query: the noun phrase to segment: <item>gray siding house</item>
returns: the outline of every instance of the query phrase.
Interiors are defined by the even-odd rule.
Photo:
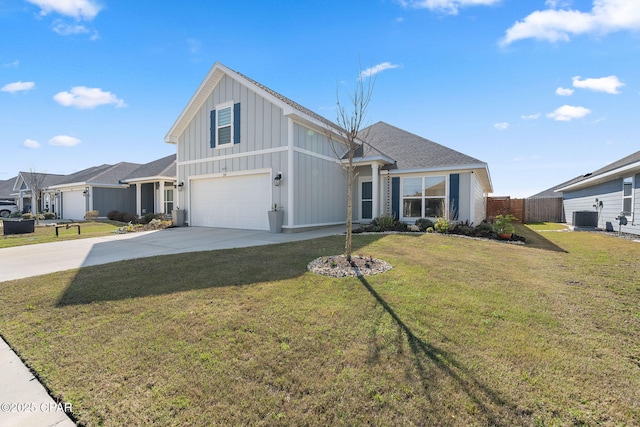
[[[188,225],[269,230],[267,212],[275,207],[284,211],[284,231],[291,232],[322,226],[344,224],[346,211],[347,179],[342,160],[336,154],[345,151],[333,123],[289,99],[220,63],[215,63],[165,137],[165,142],[177,145],[177,206],[186,210]],[[421,217],[452,217],[463,221],[480,222],[485,216],[485,197],[492,189],[487,164],[425,139],[381,122],[363,131],[363,148],[355,160],[358,176],[354,194],[354,220],[366,222],[380,215],[394,215],[405,221],[413,221]]]
[[[148,213],[163,213],[170,214],[174,207],[173,198],[176,172],[175,155],[171,155],[146,164],[142,164],[123,162],[113,165],[106,164],[85,169],[69,175],[39,174],[43,176],[41,203],[37,210],[41,212],[54,212],[59,219],[82,220],[88,211],[98,210],[100,217],[106,217],[107,213],[114,210],[135,214],[142,216]],[[13,185],[12,196],[17,198],[20,209],[31,209],[31,192],[29,175],[33,172],[20,172]]]
[[[567,221],[571,225],[573,225],[574,212],[597,212],[598,227],[603,229],[618,230],[627,233],[640,235],[640,219],[634,215],[640,211],[640,150],[591,173],[585,175],[556,190],[562,193],[563,203]],[[627,224],[619,228],[621,215],[625,217]]]

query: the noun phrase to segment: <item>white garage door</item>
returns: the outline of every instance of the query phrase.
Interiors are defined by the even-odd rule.
[[[231,228],[258,230],[268,230],[269,226],[267,212],[270,208],[271,200],[271,182],[269,174],[255,174],[253,175],[233,176],[205,179],[196,179],[191,182],[191,189],[190,200],[191,204],[190,225],[197,226]]]
[[[78,190],[79,191],[68,191],[62,192],[62,200],[63,204],[62,209],[63,209],[62,216],[64,219],[83,220],[86,213],[86,199],[82,191]]]

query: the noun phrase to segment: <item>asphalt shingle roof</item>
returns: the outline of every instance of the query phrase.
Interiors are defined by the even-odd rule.
[[[383,122],[379,122],[362,130],[361,135],[365,141],[380,152],[396,161],[396,169],[404,170],[434,168],[456,166],[477,165],[486,163],[432,141]],[[366,153],[367,157],[372,154]]]
[[[140,166],[122,179],[125,180],[130,180],[138,178],[155,177],[176,177],[176,155],[173,154]]]

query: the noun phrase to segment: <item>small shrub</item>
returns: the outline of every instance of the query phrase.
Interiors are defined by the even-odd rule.
[[[433,222],[429,219],[425,218],[421,218],[421,219],[416,220],[415,225],[419,227],[420,231],[425,231],[429,228],[434,226]]]
[[[444,218],[438,218],[435,223],[434,225],[434,229],[439,233],[449,233],[450,221]]]
[[[114,210],[111,211],[107,213],[107,218],[110,220],[117,220],[117,217],[120,211]]]
[[[10,218],[21,218],[23,214],[20,212],[12,212],[14,213],[10,214]]]
[[[52,212],[47,212],[43,214],[45,220],[55,219],[56,218],[56,214]]]
[[[394,217],[386,215],[373,219],[372,224],[374,227],[378,227],[381,231],[385,231],[389,229],[393,229],[395,225],[396,221]]]
[[[138,217],[136,214],[124,213],[122,216],[122,222],[125,222],[134,224],[138,223]]]
[[[34,216],[30,213],[23,213],[25,214],[21,214],[20,217],[27,220],[34,219]]]
[[[425,231],[428,233],[432,233],[434,232],[434,228],[432,227],[428,227]]]
[[[86,212],[84,218],[85,220],[90,221],[94,221],[99,215],[99,211],[95,210],[94,210]]]

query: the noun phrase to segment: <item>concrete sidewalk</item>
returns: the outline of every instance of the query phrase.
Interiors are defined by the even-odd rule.
[[[2,338],[0,338],[0,424],[4,427],[40,426],[47,427],[53,426],[60,427],[68,427],[77,425],[65,414],[65,409],[72,410],[70,404],[64,402],[56,403],[49,395],[47,391],[32,374]]]
[[[344,225],[297,233],[270,234],[264,231],[237,230],[214,228],[188,227],[49,243],[0,249],[0,282],[100,264],[160,255],[265,245],[305,240],[344,233]],[[47,426],[66,427],[76,425],[65,413],[65,408],[72,409],[67,402],[56,403],[6,342],[0,337],[0,426]]]

